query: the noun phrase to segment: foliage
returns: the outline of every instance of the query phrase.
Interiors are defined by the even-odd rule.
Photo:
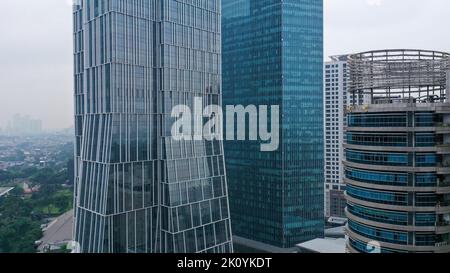
[[[25,168],[23,167],[18,167],[14,168],[11,168],[6,171],[0,171],[0,185],[5,185],[9,182],[15,179],[28,179],[35,184],[40,184],[38,185],[46,184],[50,184],[52,185],[65,183],[69,178],[68,171],[66,168],[56,171],[52,168],[46,168],[40,169],[32,167]]]
[[[46,218],[51,217],[56,217],[72,209],[73,203],[73,195],[72,191],[61,186],[50,183],[42,185],[40,191],[32,195],[31,198],[24,198],[19,195],[20,191],[15,192],[6,197],[0,198],[0,253],[29,253],[36,252],[36,246],[33,244],[42,237],[42,232],[40,227]]]
[[[35,247],[34,242],[43,236],[40,227],[40,221],[31,217],[32,213],[32,207],[30,203],[20,198],[12,196],[2,199],[0,203],[0,253],[24,253],[35,252]]]
[[[36,183],[37,184],[61,184],[65,183],[68,178],[67,170],[65,169],[64,169],[60,171],[55,171],[54,169],[50,168],[44,168],[39,170],[31,175],[29,177],[31,181]]]
[[[47,168],[25,167],[21,166],[10,168],[6,171],[0,171],[0,187],[7,186],[16,187],[8,196],[0,197],[0,253],[31,253],[36,252],[35,240],[36,241],[43,237],[41,226],[50,217],[56,217],[73,208],[73,189],[61,186],[69,179],[69,173],[68,166],[74,162],[68,163],[73,157],[73,144],[69,143],[65,145],[61,145],[60,150],[56,157],[57,164],[52,165]],[[39,186],[39,191],[34,193],[30,196],[23,196],[23,189],[20,188],[25,179],[30,187]],[[13,157],[19,161],[23,160],[23,153],[19,152]],[[23,144],[23,149],[29,149],[28,144]]]

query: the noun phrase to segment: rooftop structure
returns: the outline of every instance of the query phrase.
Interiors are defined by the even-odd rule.
[[[345,248],[345,244],[346,240],[342,238],[336,239],[331,238],[327,238],[323,239],[319,238],[320,239],[316,239],[299,244],[297,246],[300,250],[300,252],[315,253],[341,254],[342,254],[346,253]]]
[[[350,79],[349,92],[353,94],[370,94],[372,99],[371,103],[393,103],[401,101],[417,103],[436,102],[444,102],[446,98],[446,73],[448,69],[448,62],[449,54],[442,52],[422,50],[412,50],[403,49],[399,50],[387,50],[373,51],[350,55],[349,60]]]

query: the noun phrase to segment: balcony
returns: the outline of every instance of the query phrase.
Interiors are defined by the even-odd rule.
[[[446,234],[450,232],[450,222],[448,221],[444,221],[440,220],[436,222],[436,232],[439,234]]]
[[[441,241],[443,242],[439,242],[435,243],[435,247],[443,247],[448,246],[450,245],[449,241]]]
[[[438,201],[436,208],[436,212],[439,214],[443,214],[450,213],[450,202],[446,201],[445,202],[441,201]]]
[[[448,221],[437,221],[436,224],[437,227],[443,227],[450,226],[450,222]]]
[[[448,128],[450,127],[450,124],[442,122],[436,122],[435,125],[435,127]]]

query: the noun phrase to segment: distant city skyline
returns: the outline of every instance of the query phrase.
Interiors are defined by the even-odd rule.
[[[5,129],[5,132],[13,134],[26,135],[31,134],[29,135],[39,134],[43,132],[43,125],[42,120],[36,119],[27,115],[23,115],[17,114],[12,118],[12,120],[8,122],[8,124]]]
[[[71,21],[72,13],[71,0],[49,0],[33,1],[25,0],[3,0],[0,12],[0,31],[4,42],[0,44],[0,128],[5,129],[8,123],[16,113],[42,120],[47,129],[67,128],[73,125],[73,97],[72,26]],[[447,12],[450,8],[450,0],[398,0],[394,1],[382,0],[346,0],[344,5],[340,0],[325,0],[325,57],[374,49],[395,48],[424,48],[450,52],[450,35],[441,35],[450,23],[450,17]]]

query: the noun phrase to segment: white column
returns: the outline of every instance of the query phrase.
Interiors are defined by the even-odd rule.
[[[450,69],[448,72],[447,70],[446,79],[447,79],[446,84],[446,102],[450,102]]]

